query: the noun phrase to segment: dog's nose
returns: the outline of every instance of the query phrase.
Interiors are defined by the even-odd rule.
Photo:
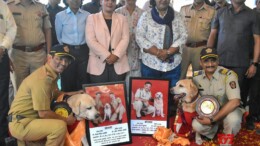
[[[100,114],[96,114],[95,117],[96,119],[100,117]]]

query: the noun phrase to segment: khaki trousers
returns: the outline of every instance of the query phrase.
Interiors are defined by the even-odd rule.
[[[46,51],[43,49],[33,52],[24,52],[20,50],[14,49],[13,48],[10,54],[10,57],[13,63],[14,67],[14,72],[15,73],[11,74],[11,78],[14,88],[15,92],[17,91],[20,85],[24,79],[34,71],[43,65],[45,65],[44,64],[46,60]]]
[[[240,109],[238,108],[236,108],[236,109],[228,114],[223,120],[223,133],[226,134],[232,134],[237,135],[241,128],[242,118],[242,113]],[[203,135],[211,139],[213,139],[216,134],[218,130],[219,125],[218,124],[212,125],[204,125],[200,123],[195,119],[192,122],[192,127],[194,130],[195,131],[202,135]]]
[[[53,119],[32,119],[26,118],[18,121],[15,119],[11,122],[9,122],[9,129],[12,136],[18,139],[18,146],[21,146],[25,144],[21,141],[34,141],[32,142],[39,141],[45,139],[46,141],[45,145],[48,146],[62,146],[64,145],[65,137],[67,130],[67,126],[65,122],[61,120]]]
[[[193,72],[201,69],[200,64],[200,53],[203,48],[205,48],[205,46],[194,48],[189,47],[185,46],[183,49],[182,57],[181,70],[181,75],[180,79],[185,79],[186,77],[187,71],[190,64],[192,65],[192,70]]]

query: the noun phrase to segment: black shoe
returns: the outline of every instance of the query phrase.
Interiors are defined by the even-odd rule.
[[[255,129],[254,120],[252,117],[247,117],[246,120],[246,129],[249,130],[254,130]]]
[[[118,123],[122,123],[122,120],[118,120]]]
[[[138,117],[136,116],[137,119],[141,119],[141,117]]]

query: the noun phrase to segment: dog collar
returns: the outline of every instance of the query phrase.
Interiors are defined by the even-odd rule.
[[[185,102],[183,103],[190,104],[194,102],[197,101],[199,95],[198,94],[200,93],[198,93],[194,96],[193,100],[192,100],[189,102],[188,102],[184,100],[181,101]]]

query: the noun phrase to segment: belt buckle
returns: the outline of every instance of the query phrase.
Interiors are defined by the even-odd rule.
[[[33,47],[30,47],[26,46],[25,48],[25,52],[32,52],[33,51]]]

